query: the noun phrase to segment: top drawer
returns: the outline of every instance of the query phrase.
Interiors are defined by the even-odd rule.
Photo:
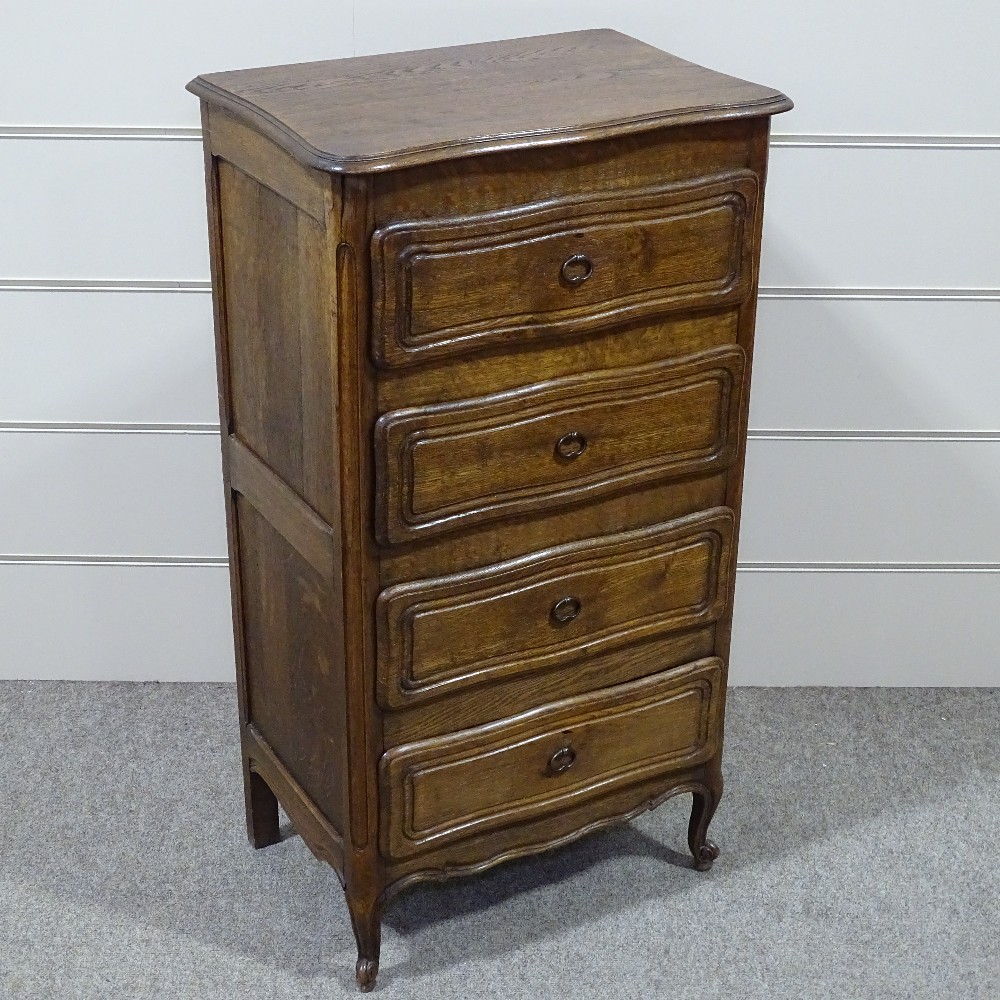
[[[690,182],[590,198],[569,198],[463,218],[420,220],[389,224],[375,231],[372,244],[373,316],[373,357],[378,366],[391,368],[511,341],[588,330],[616,322],[683,309],[722,307],[742,301],[750,291],[753,274],[752,224],[758,192],[757,175],[743,170]]]

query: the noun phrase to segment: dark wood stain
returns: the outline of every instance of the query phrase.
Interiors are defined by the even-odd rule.
[[[727,507],[636,530],[546,549],[541,553],[440,578],[398,585],[381,591],[375,606],[379,635],[379,701],[384,708],[402,708],[451,690],[476,687],[522,673],[535,671],[718,619],[725,610],[731,572],[732,513]],[[469,697],[487,697],[480,691]]]
[[[310,166],[332,171],[357,172],[392,169],[464,154],[620,135],[675,124],[767,115],[790,109],[792,103],[779,92],[697,66],[613,30],[593,30],[419,51],[209,74],[194,79],[188,89],[249,121]]]
[[[682,361],[669,360],[643,366],[589,372],[491,396],[383,413],[376,426],[376,536],[384,543],[407,541],[518,513],[537,512],[647,483],[705,473],[728,466],[737,451],[745,354],[735,345]]]
[[[706,834],[722,791],[721,758],[770,115],[792,106],[782,94],[686,63],[612,31],[589,31],[438,50],[215,74],[191,82],[203,111],[222,440],[248,835],[256,848],[276,842],[279,800],[311,850],[334,867],[344,886],[358,945],[357,982],[366,991],[376,983],[382,909],[394,893],[418,880],[457,876],[566,842],[689,791],[694,797],[688,836],[695,867],[706,869],[719,853]]]

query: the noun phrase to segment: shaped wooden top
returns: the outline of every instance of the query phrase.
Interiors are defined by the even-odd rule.
[[[774,114],[790,109],[793,103],[780,92],[706,69],[615,31],[601,29],[408,52],[215,73],[195,78],[187,89],[270,137],[306,165],[333,172],[364,173],[482,153],[621,135],[659,127]]]

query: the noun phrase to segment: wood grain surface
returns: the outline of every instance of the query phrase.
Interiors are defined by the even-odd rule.
[[[384,543],[404,541],[527,511],[538,512],[653,482],[725,469],[737,452],[745,356],[735,345],[683,360],[569,376],[495,396],[390,412],[380,417],[375,429],[377,533]]]
[[[373,238],[375,361],[387,368],[506,341],[595,328],[651,315],[738,303],[748,294],[752,241],[746,239],[747,221],[753,217],[758,188],[755,174],[744,170],[687,183],[625,193],[606,198],[576,197],[472,217],[399,223],[378,229]],[[477,279],[469,282],[470,263]]]
[[[399,585],[381,592],[376,607],[379,647],[379,698],[385,707],[399,707],[447,692],[545,668],[673,631],[713,622],[723,612],[731,574],[732,512],[722,508],[664,524],[553,548],[531,556],[453,576]]]
[[[334,866],[342,879],[358,946],[357,983],[370,990],[377,976],[382,910],[392,894],[416,881],[469,872],[566,842],[686,791],[693,796],[687,839],[697,868],[709,867],[719,852],[706,833],[722,792],[721,753],[770,115],[791,105],[780,94],[696,67],[614,32],[594,31],[425,52],[212,75],[191,84],[203,99],[220,404],[248,834],[257,848],[277,840],[280,801],[313,852]]]
[[[664,125],[773,114],[791,109],[791,102],[781,93],[692,64],[616,31],[601,29],[436,49],[208,74],[192,80],[187,89],[249,122],[309,165],[329,171],[358,172],[389,169],[479,152],[627,134]]]
[[[682,770],[710,755],[716,732],[721,662],[707,658],[680,671],[661,674],[585,696],[579,696],[482,727],[392,749],[381,760],[381,788],[389,821],[382,826],[383,849],[389,857],[401,857],[439,847],[492,827],[507,826],[557,810],[565,804],[591,799],[671,769]]]

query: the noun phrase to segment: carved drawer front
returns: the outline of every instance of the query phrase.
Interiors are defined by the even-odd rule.
[[[745,356],[734,344],[685,359],[570,376],[486,397],[392,411],[382,416],[376,424],[376,535],[383,544],[407,541],[519,513],[534,513],[678,476],[719,472],[732,462],[738,450]]]
[[[727,604],[734,520],[729,508],[716,508],[667,523],[554,547],[506,562],[448,576],[392,586],[376,599],[378,700],[384,708],[399,708],[467,687],[540,669],[718,619]]]
[[[759,181],[752,171],[742,170],[689,182],[589,198],[570,198],[467,217],[390,223],[374,231],[372,247],[373,313],[373,356],[378,366],[394,367],[514,340],[600,328],[616,322],[683,309],[720,307],[742,301],[752,288],[752,225]]]
[[[714,751],[721,705],[722,663],[714,657],[681,668],[558,702],[503,720],[460,732],[396,747],[381,759],[380,778],[386,823],[382,829],[382,849],[388,857],[400,859],[497,828],[508,826],[580,804],[664,773],[700,763]]]

